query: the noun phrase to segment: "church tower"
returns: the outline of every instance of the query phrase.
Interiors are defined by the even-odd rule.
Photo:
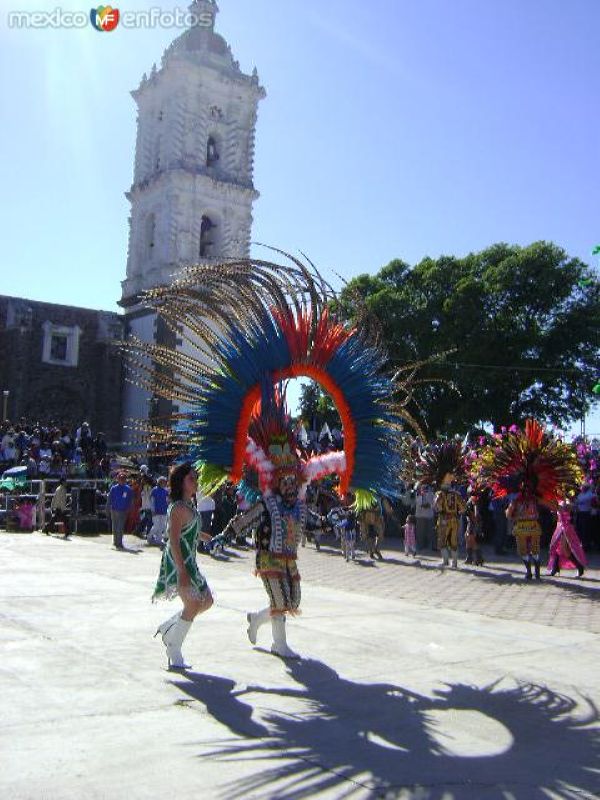
[[[250,76],[242,72],[227,43],[214,29],[218,6],[214,0],[196,0],[189,7],[192,25],[165,50],[159,70],[154,65],[149,76],[144,75],[138,88],[132,92],[138,111],[133,184],[126,195],[131,204],[126,278],[123,282],[120,305],[124,307],[131,333],[146,341],[166,343],[169,334],[152,313],[140,305],[139,296],[142,291],[171,281],[173,275],[184,265],[249,256],[253,201],[259,196],[253,185],[254,144],[258,102],[265,96],[255,68]],[[124,418],[146,418],[158,411],[150,409],[148,394],[126,383],[124,402]]]

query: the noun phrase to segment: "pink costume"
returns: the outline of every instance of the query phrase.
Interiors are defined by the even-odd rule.
[[[36,506],[30,503],[26,502],[16,507],[16,512],[19,519],[19,525],[21,530],[32,530],[35,526],[35,520]]]
[[[406,555],[410,554],[415,555],[416,553],[416,541],[415,524],[411,523],[406,523],[404,527],[404,550]]]
[[[555,567],[569,569],[578,569],[588,563],[580,540],[571,521],[571,514],[568,509],[560,508],[558,512],[558,518],[557,525],[550,544],[548,566],[548,570],[552,571]]]

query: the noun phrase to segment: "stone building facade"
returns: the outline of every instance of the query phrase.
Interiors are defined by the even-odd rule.
[[[84,419],[90,423],[93,433],[104,432],[108,442],[117,444],[122,438],[122,400],[123,368],[122,357],[114,343],[124,337],[124,317],[119,314],[5,296],[0,296],[0,391],[7,392],[6,415],[13,423],[23,417],[32,422],[66,424],[78,427]]]

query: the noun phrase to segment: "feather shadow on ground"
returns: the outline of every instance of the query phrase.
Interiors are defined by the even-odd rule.
[[[600,783],[600,714],[592,701],[584,697],[575,700],[538,684],[518,684],[503,688],[499,682],[482,687],[448,683],[431,698],[392,684],[360,683],[344,679],[322,662],[305,660],[287,664],[289,674],[300,686],[291,689],[251,686],[236,692],[233,680],[194,673],[173,684],[199,702],[237,737],[220,743],[216,750],[212,741],[203,744],[202,757],[230,760],[281,760],[281,765],[258,770],[252,775],[225,787],[221,795],[229,800],[252,797],[303,800],[329,790],[338,798],[365,797],[410,800],[458,800],[463,797],[505,800],[592,799]],[[261,708],[260,696],[296,698],[304,703],[303,713],[283,713]],[[259,711],[263,725],[252,720],[253,708]]]

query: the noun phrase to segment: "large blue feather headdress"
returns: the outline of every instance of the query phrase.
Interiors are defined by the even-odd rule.
[[[395,491],[399,472],[396,438],[406,421],[418,430],[418,425],[406,408],[411,393],[412,365],[390,376],[386,371],[387,355],[362,316],[353,326],[335,318],[329,309],[334,293],[316,271],[290,256],[290,266],[249,259],[186,268],[170,286],[149,291],[144,298],[185,342],[183,350],[131,339],[125,344],[137,383],[157,395],[169,398],[185,408],[167,426],[149,425],[147,440],[168,443],[199,463],[202,488],[209,492],[226,479],[238,482],[253,463],[257,445],[252,433],[265,379],[274,384],[303,375],[317,381],[331,396],[343,422],[344,458],[312,460],[303,465],[304,482],[320,476],[326,470],[339,473],[342,494],[352,488],[359,506],[369,506],[377,493]]]

